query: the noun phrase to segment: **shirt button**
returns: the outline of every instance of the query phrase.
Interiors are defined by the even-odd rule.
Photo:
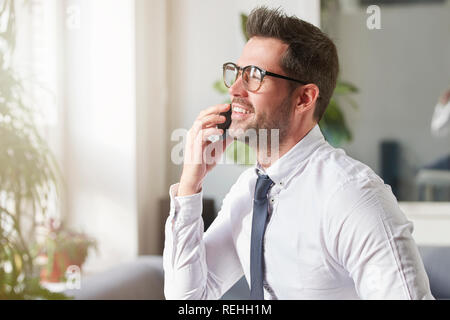
[[[270,201],[272,203],[274,203],[275,199],[273,198],[271,198]]]

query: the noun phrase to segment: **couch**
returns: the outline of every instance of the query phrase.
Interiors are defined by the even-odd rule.
[[[95,299],[115,300],[120,299],[149,300],[159,300],[164,299],[164,294],[163,289],[164,283],[162,261],[162,256],[141,256],[132,262],[119,265],[107,271],[86,277],[81,279],[81,290],[68,290],[64,292],[76,299],[90,300]],[[450,275],[448,271],[450,268],[450,247],[419,247],[419,248],[430,282],[431,291],[436,299],[450,299]],[[224,300],[244,300],[249,299],[250,295],[247,283],[243,277],[221,298]]]

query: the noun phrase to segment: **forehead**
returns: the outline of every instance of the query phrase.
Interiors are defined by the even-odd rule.
[[[238,65],[243,67],[249,65],[254,65],[273,72],[281,72],[280,61],[282,56],[289,46],[281,41],[281,40],[273,38],[257,37],[252,37],[245,45],[241,56],[237,62]]]

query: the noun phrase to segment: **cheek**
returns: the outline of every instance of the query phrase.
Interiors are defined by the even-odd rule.
[[[275,99],[271,96],[263,95],[255,97],[252,101],[251,101],[256,114],[270,113],[274,107],[276,104]]]
[[[287,90],[288,89],[280,85],[277,86],[271,83],[266,83],[265,87],[264,84],[257,93],[249,93],[249,100],[252,104],[256,115],[260,114],[275,115],[277,112],[279,107],[285,100],[288,94]]]

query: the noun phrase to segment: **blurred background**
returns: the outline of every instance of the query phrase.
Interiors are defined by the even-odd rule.
[[[73,274],[95,275],[143,256],[162,255],[164,222],[168,215],[168,187],[179,180],[182,165],[171,160],[173,148],[182,141],[174,132],[179,128],[189,129],[200,110],[228,100],[220,83],[222,63],[237,60],[246,41],[242,26],[245,16],[257,5],[280,7],[289,15],[295,15],[322,28],[337,44],[341,67],[339,84],[321,127],[330,143],[345,150],[350,156],[367,164],[391,186],[404,212],[415,224],[414,236],[419,245],[450,245],[450,137],[445,130],[446,111],[435,113],[438,103],[450,86],[450,1],[400,0],[393,1],[337,0],[218,1],[184,0],[0,0],[1,69],[0,90],[0,227],[3,250],[0,256],[0,298],[31,298],[60,290],[48,285],[67,281],[67,265],[83,267]],[[207,226],[220,208],[221,201],[237,178],[251,163],[220,165],[207,176],[204,185],[205,206],[204,219]],[[432,131],[432,119],[439,116],[443,125]],[[50,291],[42,291],[35,278]]]

